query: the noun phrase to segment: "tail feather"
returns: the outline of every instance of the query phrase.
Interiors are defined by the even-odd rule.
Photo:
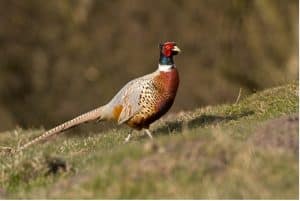
[[[43,134],[30,141],[23,145],[18,148],[16,152],[22,151],[32,145],[44,140],[48,139],[48,138],[73,127],[80,125],[80,124],[89,122],[95,120],[100,120],[103,118],[102,113],[104,105],[103,107],[100,107],[91,111],[81,115],[71,120],[57,126],[47,131]]]

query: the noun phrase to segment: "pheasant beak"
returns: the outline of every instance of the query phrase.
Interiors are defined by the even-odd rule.
[[[172,49],[173,52],[180,53],[182,51],[176,46],[175,45]]]

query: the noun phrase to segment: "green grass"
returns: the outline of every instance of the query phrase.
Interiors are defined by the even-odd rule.
[[[77,135],[61,135],[43,144],[39,144],[26,150],[18,155],[12,156],[6,153],[0,153],[0,198],[33,198],[37,199],[52,198],[86,199],[117,198],[204,198],[209,199],[216,198],[281,199],[297,199],[299,194],[298,187],[298,92],[298,82],[287,85],[263,91],[242,99],[239,103],[207,107],[169,115],[153,125],[153,131],[155,139],[153,142],[139,133],[134,133],[133,139],[125,145],[124,140],[129,130],[124,127],[98,133],[84,133]],[[19,143],[24,142],[40,134],[42,130],[27,130],[17,129],[10,132],[0,133],[0,141],[2,146],[15,146]]]

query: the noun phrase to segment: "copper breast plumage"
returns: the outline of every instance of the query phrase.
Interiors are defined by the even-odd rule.
[[[158,119],[168,111],[172,105],[174,101],[179,83],[179,78],[178,73],[176,67],[167,72],[161,72],[143,86],[141,92],[139,96],[139,104],[142,109],[126,122],[128,126],[138,129],[148,128],[151,123]]]

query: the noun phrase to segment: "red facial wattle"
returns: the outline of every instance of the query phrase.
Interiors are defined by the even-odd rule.
[[[163,49],[163,53],[166,57],[170,57],[172,53],[172,48],[173,50],[174,45],[170,43],[166,43],[168,44],[164,44]]]

